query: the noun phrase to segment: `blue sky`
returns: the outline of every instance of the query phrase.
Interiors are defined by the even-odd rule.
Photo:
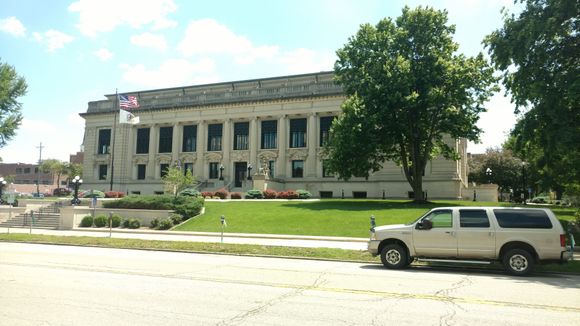
[[[86,111],[88,101],[103,100],[105,94],[131,91],[331,70],[335,59],[335,53],[363,23],[377,23],[381,18],[399,16],[404,5],[427,5],[448,10],[450,23],[457,25],[455,39],[460,45],[460,51],[470,56],[485,50],[481,44],[483,37],[501,26],[501,7],[513,8],[512,0],[445,0],[435,1],[305,0],[279,1],[255,0],[233,1],[217,0],[205,1],[155,0],[84,0],[74,1],[0,0],[0,60],[13,66],[28,83],[28,94],[22,98],[24,121],[15,138],[0,151],[3,161],[31,163],[38,161],[40,141],[44,147],[42,157],[68,161],[69,154],[79,150],[83,140],[84,120],[77,115]],[[468,152],[479,153],[491,146],[500,146],[515,122],[512,105],[502,92],[491,99],[478,125],[485,130],[481,144],[469,144]]]

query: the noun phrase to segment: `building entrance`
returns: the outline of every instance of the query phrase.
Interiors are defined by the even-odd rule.
[[[247,162],[235,162],[235,187],[242,187],[242,183],[245,178],[246,178],[247,168]]]

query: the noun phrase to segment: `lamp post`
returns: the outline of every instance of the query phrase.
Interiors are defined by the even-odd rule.
[[[78,175],[74,177],[71,182],[73,183],[74,191],[74,195],[72,201],[71,199],[71,204],[74,205],[79,205],[80,203],[80,201],[78,197],[78,191],[81,183],[82,185],[83,181]]]
[[[4,203],[3,202],[2,196],[3,194],[3,190],[4,186],[8,183],[7,182],[4,178],[5,177],[0,177],[0,204]]]
[[[485,172],[486,175],[488,179],[488,183],[491,184],[492,169],[491,168],[487,168]]]
[[[219,180],[224,180],[223,175],[224,168],[223,164],[220,164],[219,170],[220,170]]]
[[[252,166],[250,163],[247,168],[248,175],[247,176],[247,180],[252,180],[251,172],[252,168]]]

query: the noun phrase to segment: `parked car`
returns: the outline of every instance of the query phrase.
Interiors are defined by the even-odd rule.
[[[416,259],[427,261],[464,262],[489,264],[494,261],[502,262],[507,272],[514,275],[526,275],[532,272],[536,263],[549,262],[565,262],[570,259],[571,253],[566,250],[566,237],[563,227],[552,211],[546,208],[469,207],[442,207],[433,209],[413,222],[405,225],[390,225],[371,228],[371,238],[368,244],[368,249],[371,254],[381,256],[382,263],[388,268],[398,269],[406,267]]]

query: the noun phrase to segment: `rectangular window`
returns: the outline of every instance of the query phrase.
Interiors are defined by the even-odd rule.
[[[217,162],[210,162],[209,165],[209,178],[212,179],[218,179],[219,177],[219,167]]]
[[[137,131],[136,153],[137,154],[144,154],[149,153],[150,130],[150,129],[151,128],[138,128]]]
[[[329,172],[327,166],[326,160],[323,160],[322,165],[322,176],[325,177],[334,177],[334,174]]]
[[[501,210],[497,209],[498,210],[492,210],[497,219],[499,226],[503,228],[519,228],[542,229],[552,229],[552,224],[546,212],[541,210],[527,210],[523,209],[513,210],[505,209]]]
[[[262,121],[261,126],[261,149],[273,149],[277,148],[277,120],[272,120],[270,121]]]
[[[295,148],[306,147],[306,134],[307,118],[302,118],[300,119],[291,119],[290,122],[290,145],[289,143],[290,148]]]
[[[208,142],[207,146],[209,151],[221,151],[222,149],[222,124],[212,124],[208,125]]]
[[[187,171],[191,171],[190,172],[193,176],[193,163],[184,163],[184,169],[183,171],[185,176],[187,172]]]
[[[24,174],[30,174],[31,173],[31,169],[29,168],[24,168]]]
[[[269,176],[270,178],[274,178],[275,174],[275,161],[273,160],[269,160],[268,162]]]
[[[99,172],[98,176],[99,180],[105,180],[107,179],[107,175],[108,165],[104,164],[100,164],[102,165],[99,165]]]
[[[146,164],[138,164],[137,167],[137,179],[140,180],[144,180],[146,176]]]
[[[319,126],[320,134],[320,146],[324,146],[324,145],[329,139],[329,134],[333,119],[335,118],[334,116],[330,116],[328,117],[320,117],[320,128]]]
[[[163,163],[165,164],[160,164],[160,177],[162,178],[166,176],[168,171],[169,165],[170,164]]]
[[[304,161],[302,160],[293,160],[292,163],[292,177],[295,178],[301,178],[303,177]]]
[[[247,150],[248,148],[249,124],[248,122],[240,122],[238,123],[234,123],[234,150]]]
[[[197,134],[197,125],[186,125],[188,126],[183,126],[183,133],[182,152],[195,152],[196,150],[196,144],[197,140],[196,136]]]
[[[169,127],[160,127],[159,130],[159,140],[158,153],[171,153],[172,151],[172,147],[173,127],[171,126]]]
[[[22,170],[23,172],[22,168],[16,168],[16,174],[22,174]]]
[[[109,153],[109,149],[111,142],[111,129],[100,129],[99,132],[99,136],[97,153],[100,154],[107,154]]]
[[[460,227],[465,228],[489,228],[490,226],[489,220],[487,214],[485,210],[471,210],[463,209],[459,211],[460,215]]]

